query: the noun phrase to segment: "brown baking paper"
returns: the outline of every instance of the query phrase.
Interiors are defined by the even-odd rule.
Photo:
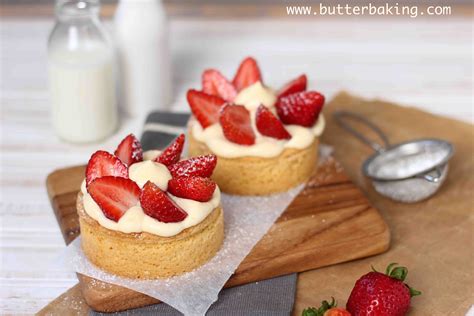
[[[304,308],[334,296],[338,301],[338,306],[344,306],[355,282],[359,277],[371,270],[370,264],[382,272],[390,262],[396,262],[408,267],[407,283],[416,289],[422,291],[422,295],[413,298],[409,315],[429,315],[434,316],[465,315],[474,301],[474,159],[474,125],[431,114],[414,108],[400,106],[380,100],[367,100],[341,92],[325,108],[327,126],[321,141],[334,147],[334,156],[341,163],[352,180],[363,189],[370,201],[383,215],[391,231],[391,247],[388,252],[374,257],[306,272],[299,275],[296,303],[294,314],[299,316]],[[353,137],[335,123],[332,114],[336,109],[356,112],[378,125],[386,134],[392,144],[419,138],[440,138],[451,142],[455,148],[455,153],[449,164],[450,169],[446,181],[435,195],[427,200],[412,204],[393,202],[374,191],[370,182],[361,174],[361,164],[373,151]],[[452,107],[457,104],[446,104]]]

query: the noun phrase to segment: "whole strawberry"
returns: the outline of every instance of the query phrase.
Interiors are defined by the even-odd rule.
[[[354,316],[362,315],[387,316],[401,316],[406,314],[410,306],[411,297],[422,294],[420,292],[413,289],[403,282],[407,275],[408,271],[406,267],[396,267],[397,263],[392,263],[388,265],[385,274],[376,271],[370,272],[363,276],[356,282],[348,300],[346,307],[349,312]]]
[[[304,309],[302,313],[302,316],[351,316],[349,312],[346,310],[342,308],[338,308],[334,298],[332,296],[332,300],[330,303],[326,301],[325,300],[321,302],[321,306],[319,308],[311,307]]]

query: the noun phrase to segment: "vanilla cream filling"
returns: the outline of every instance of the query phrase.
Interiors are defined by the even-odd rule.
[[[161,152],[160,150],[148,150],[143,153],[143,160],[153,160],[159,156]]]
[[[160,163],[155,162],[150,160],[146,160],[132,164],[129,168],[129,178],[135,182],[136,182],[139,187],[143,187],[147,181],[150,181],[157,185],[161,190],[165,191],[167,190],[168,182],[172,177],[166,166]]]
[[[164,223],[145,214],[139,203],[127,210],[123,216],[116,222],[107,218],[103,213],[101,209],[87,191],[85,180],[80,187],[83,194],[83,203],[85,212],[102,226],[108,229],[118,231],[125,233],[136,233],[145,232],[164,237],[170,237],[178,234],[185,229],[196,225],[203,221],[220,203],[220,191],[217,186],[212,197],[208,202],[200,202],[188,199],[180,198],[169,194],[170,198],[189,215],[183,221],[175,223]],[[134,181],[141,187],[148,181],[155,183],[161,189],[166,191],[168,180],[172,178],[168,170],[164,165],[148,160],[130,165],[129,174],[129,178]],[[144,152],[144,157],[148,159],[153,159],[160,153],[156,151]]]
[[[251,112],[255,112],[261,104],[269,108],[273,107],[277,100],[276,94],[270,88],[266,87],[259,81],[244,89],[239,92],[234,100],[234,104],[243,105]]]
[[[250,146],[242,145],[231,142],[225,138],[221,125],[216,123],[204,129],[197,120],[193,119],[190,122],[190,129],[194,138],[199,141],[205,143],[208,148],[215,154],[221,157],[230,158],[249,156],[268,158],[275,157],[281,154],[286,148],[303,149],[312,144],[315,138],[321,135],[325,127],[325,121],[324,116],[320,114],[318,120],[313,126],[309,128],[297,125],[285,125],[286,130],[292,135],[291,139],[287,140],[280,140],[262,135],[258,131],[255,125],[256,110],[261,103],[268,108],[274,113],[276,112],[275,106],[276,96],[272,90],[262,85],[260,81],[239,92],[234,101],[234,103],[245,106],[250,113],[252,126],[256,137],[255,144]]]

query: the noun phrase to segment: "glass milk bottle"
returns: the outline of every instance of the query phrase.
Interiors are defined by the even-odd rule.
[[[160,0],[120,0],[115,15],[115,39],[118,51],[120,63],[121,95],[125,112],[134,117],[146,115],[151,109],[165,109],[169,105],[171,94],[171,79],[169,55],[167,21],[166,15]]]
[[[116,93],[115,66],[114,48],[99,18],[99,0],[77,1],[59,0],[56,6],[56,23],[50,35],[48,45],[48,56],[53,125],[59,137],[70,142],[81,143],[98,141],[110,135],[117,128],[118,116]]]

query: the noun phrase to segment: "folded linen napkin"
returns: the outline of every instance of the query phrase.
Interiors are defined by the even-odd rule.
[[[211,316],[219,316],[223,315],[230,316],[285,316],[290,315],[293,308],[296,285],[297,273],[262,281],[222,290],[219,296],[218,300],[211,306],[206,315]],[[92,311],[90,315],[97,316],[117,315],[124,316],[146,316],[150,315],[177,316],[182,314],[170,306],[163,303],[116,313],[100,313]]]

